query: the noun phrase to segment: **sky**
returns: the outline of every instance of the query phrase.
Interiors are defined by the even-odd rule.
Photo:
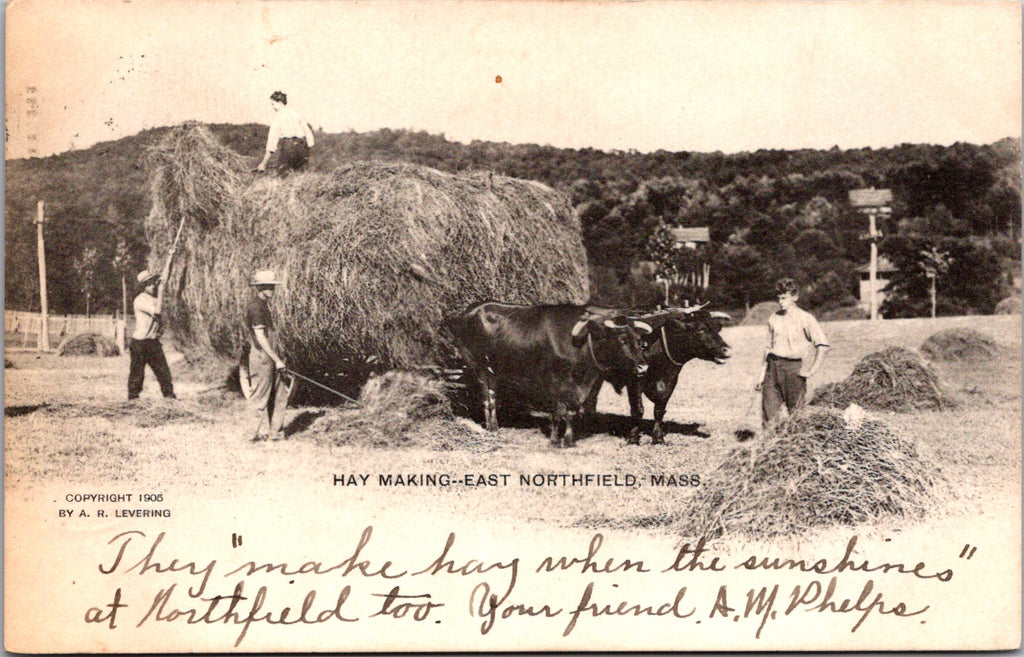
[[[1021,5],[1018,1],[936,2],[807,1],[687,2],[445,2],[319,0],[12,0],[6,10],[6,157],[46,156],[184,121],[268,124],[273,117],[268,95],[279,88],[307,122],[330,133],[384,128],[422,130],[466,143],[475,139],[607,150],[733,152],[767,149],[885,147],[903,143],[985,143],[1021,135]]]

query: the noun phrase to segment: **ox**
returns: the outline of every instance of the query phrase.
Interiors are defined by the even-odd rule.
[[[644,413],[642,393],[654,403],[654,425],[652,433],[652,445],[664,443],[663,421],[667,404],[676,387],[681,369],[688,361],[697,358],[723,364],[729,357],[729,346],[720,336],[721,320],[731,319],[724,313],[706,311],[706,304],[684,308],[673,308],[636,318],[653,326],[653,332],[644,337],[644,353],[648,366],[643,376],[634,372],[614,371],[603,376],[620,394],[623,387],[627,388],[632,424],[627,440],[627,444],[640,444],[640,424]],[[594,385],[584,405],[586,412],[593,414],[601,385],[600,381]]]
[[[554,446],[571,446],[574,441],[573,422],[589,392],[601,378],[624,372],[637,375],[646,368],[637,330],[649,333],[654,330],[642,321],[629,319],[609,310],[579,305],[523,305],[486,301],[471,305],[460,315],[446,319],[445,324],[453,335],[463,358],[479,382],[484,402],[486,429],[497,430],[497,394],[506,399],[514,397],[533,409],[551,414],[550,440]]]

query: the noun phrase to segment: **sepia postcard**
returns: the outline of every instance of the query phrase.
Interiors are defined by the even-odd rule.
[[[1006,650],[1021,646],[1021,3],[1012,1],[732,2],[192,0],[12,0],[5,6],[4,649],[17,653]]]

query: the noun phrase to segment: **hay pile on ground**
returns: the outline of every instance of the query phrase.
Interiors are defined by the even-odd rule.
[[[999,314],[1020,315],[1022,312],[1022,300],[1020,296],[1014,296],[1005,298],[998,302],[994,310],[994,314]]]
[[[735,448],[695,494],[684,518],[685,535],[710,537],[739,532],[754,537],[785,535],[838,524],[853,525],[889,517],[918,518],[948,501],[949,487],[938,467],[912,443],[898,436],[882,422],[870,419],[847,423],[839,412],[825,410],[795,416],[755,443]]]
[[[770,316],[779,310],[779,303],[772,301],[764,301],[756,304],[749,309],[740,323],[740,326],[761,325],[766,325]]]
[[[937,410],[956,407],[956,402],[947,395],[934,372],[914,353],[900,347],[890,347],[882,351],[867,355],[856,365],[851,375],[841,382],[829,384],[817,389],[811,404],[843,408],[855,404],[874,410],[905,412],[924,410]]]
[[[381,375],[370,377],[359,398],[360,407],[340,410],[330,409],[312,423],[305,433],[314,438],[322,437],[338,445],[367,443],[377,446],[393,446],[412,443],[418,438],[435,436],[441,424],[456,424],[451,405],[444,382],[419,373],[399,371],[390,371]]]
[[[242,319],[251,294],[250,277],[256,269],[274,269],[285,282],[273,302],[278,333],[290,365],[313,375],[368,370],[366,359],[376,357],[373,369],[406,368],[437,362],[453,351],[441,331],[443,317],[484,298],[527,303],[584,302],[588,297],[586,261],[578,222],[567,197],[538,183],[482,174],[456,176],[409,164],[353,162],[330,172],[303,172],[282,178],[250,174],[252,163],[222,145],[205,127],[192,124],[173,129],[150,153],[152,204],[146,231],[159,265],[183,216],[187,223],[168,283],[169,301],[165,315],[185,351],[211,351],[236,359],[244,343]]]
[[[76,335],[64,339],[57,348],[57,355],[62,356],[70,356],[93,355],[104,357],[116,356],[121,353],[113,340],[97,333],[88,332]]]
[[[967,328],[951,328],[939,332],[931,336],[921,344],[920,351],[933,360],[946,361],[957,361],[980,362],[990,360],[999,352],[997,343],[990,337],[976,330]]]

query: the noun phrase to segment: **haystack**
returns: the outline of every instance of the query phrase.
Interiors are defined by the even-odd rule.
[[[855,403],[869,409],[903,412],[952,408],[957,405],[943,389],[936,374],[914,353],[900,347],[890,347],[884,350],[867,355],[855,367],[851,375],[841,382],[829,384],[817,389],[811,404],[843,408]]]
[[[754,444],[734,448],[693,497],[693,505],[687,509],[683,530],[687,535],[708,537],[738,533],[756,537],[783,535],[834,525],[853,525],[889,517],[918,518],[947,501],[949,487],[934,460],[880,421],[862,418],[848,422],[838,412],[826,410],[796,415]]]
[[[951,328],[939,332],[931,336],[921,344],[920,351],[932,360],[941,361],[956,361],[979,362],[990,360],[999,352],[997,343],[990,337],[976,330],[967,328]]]
[[[158,264],[166,253],[182,216],[186,226],[168,283],[167,320],[186,352],[206,351],[236,358],[245,341],[242,320],[251,292],[249,280],[256,269],[274,269],[284,282],[273,302],[279,337],[290,366],[318,375],[413,367],[438,362],[452,349],[441,329],[443,317],[486,297],[525,303],[584,302],[588,297],[586,261],[578,222],[567,197],[538,183],[485,174],[452,175],[412,164],[352,162],[330,172],[302,172],[282,178],[251,174],[252,162],[225,147],[204,126],[189,124],[173,129],[150,153],[152,204],[146,230]]]
[[[994,314],[1001,315],[1020,315],[1022,312],[1022,300],[1020,296],[1013,296],[1005,298],[998,302],[994,310]]]
[[[770,316],[780,309],[777,302],[771,301],[765,301],[756,304],[749,309],[740,323],[740,326],[762,325],[766,325]]]
[[[70,356],[93,355],[104,357],[117,356],[120,352],[115,342],[111,339],[97,333],[88,332],[66,337],[57,348],[57,355],[62,356]]]

